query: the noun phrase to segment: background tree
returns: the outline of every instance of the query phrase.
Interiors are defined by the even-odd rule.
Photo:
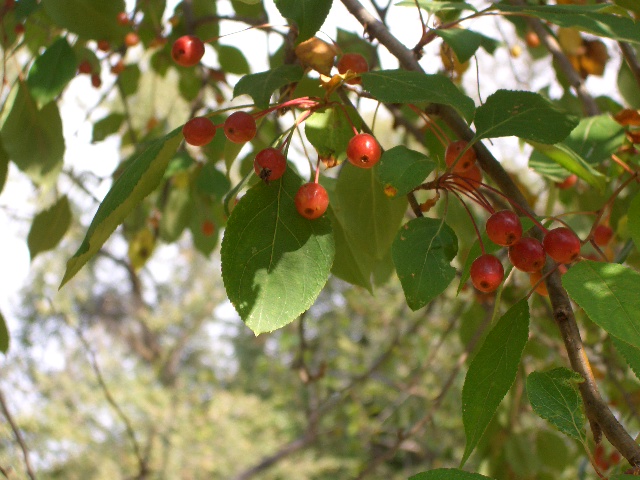
[[[639,7],[635,1],[409,1],[362,4],[357,0],[208,1],[7,0],[0,8],[3,54],[0,171],[5,216],[22,227],[32,261],[30,280],[18,305],[10,335],[0,316],[0,349],[5,352],[0,404],[6,422],[0,430],[0,473],[7,478],[184,478],[362,478],[467,479],[624,478],[640,472],[640,448],[635,440],[640,354],[638,142],[640,121]],[[88,125],[96,148],[118,150],[114,169],[72,151]],[[327,32],[327,17],[338,27]]]

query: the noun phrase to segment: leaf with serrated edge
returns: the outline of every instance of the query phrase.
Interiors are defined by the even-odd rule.
[[[346,155],[346,149],[349,142],[354,135],[352,126],[353,122],[348,119],[343,109],[334,107],[314,112],[305,122],[305,133],[307,138],[317,151],[322,158],[326,158],[333,157],[337,159],[343,159]]]
[[[306,40],[314,35],[322,26],[328,15],[332,5],[332,0],[275,0],[276,6],[284,18],[285,17],[294,20],[298,27],[298,36],[297,41],[300,42]]]
[[[0,311],[0,351],[6,354],[9,348],[9,334],[4,317]]]
[[[488,426],[499,405],[515,380],[522,353],[528,339],[529,325],[529,308],[526,297],[513,305],[498,321],[488,334],[483,344],[469,366],[462,392],[462,410],[466,441],[466,446],[460,465],[464,465]]]
[[[572,299],[582,307],[591,320],[610,334],[636,347],[640,347],[640,296],[638,296],[638,286],[640,282],[640,273],[620,264],[604,263],[585,260],[575,265],[562,276],[562,284]]]
[[[71,223],[72,214],[69,202],[67,197],[63,196],[53,205],[49,208],[37,214],[34,219],[28,235],[27,241],[31,259],[33,260],[37,254],[50,250],[56,247],[67,231]]]
[[[533,372],[527,377],[526,386],[528,398],[534,411],[542,418],[548,421],[562,432],[571,437],[580,440],[586,440],[584,428],[585,424],[585,418],[582,408],[582,401],[577,389],[576,384],[583,381],[582,377],[574,371],[564,368],[557,368],[546,372]]]
[[[554,144],[564,140],[578,124],[578,119],[574,116],[570,115],[559,109],[539,94],[523,91],[499,90],[487,98],[484,104],[477,109],[474,121],[476,128],[476,139],[515,136],[527,140],[549,144]]]
[[[409,480],[492,480],[492,479],[483,475],[464,471],[459,469],[447,468],[442,468],[420,473],[416,475],[409,477]]]
[[[134,207],[155,189],[161,182],[166,168],[183,138],[180,127],[163,137],[156,140],[131,162],[114,183],[99,207],[91,223],[84,239],[79,249],[67,263],[67,268],[60,287],[65,285],[100,249],[119,224],[121,224]]]
[[[618,338],[611,336],[611,339],[614,345],[616,350],[621,354],[636,376],[636,377],[640,379],[640,348],[631,345]]]
[[[329,219],[325,216],[311,221],[299,215],[295,207],[294,198],[301,184],[301,180],[289,167],[281,179],[269,183],[259,182],[240,199],[228,221],[221,247],[222,276],[228,297],[247,326],[256,334],[273,331],[290,323],[313,304],[328,279],[335,254],[334,240]]]
[[[303,70],[301,66],[297,65],[283,65],[267,71],[254,74],[246,75],[239,80],[235,86],[233,94],[234,98],[242,94],[246,94],[252,97],[257,107],[263,109],[268,108],[271,96],[275,90],[288,84],[300,80],[303,74]]]
[[[422,183],[426,178],[438,165],[423,153],[412,150],[402,145],[399,145],[385,151],[381,157],[377,171],[378,179],[383,186],[388,195],[392,193],[399,196],[407,194]],[[389,192],[387,187],[392,187],[393,191]]]
[[[409,307],[413,310],[418,310],[426,305],[443,292],[455,277],[456,270],[449,264],[457,254],[457,238],[451,228],[442,220],[425,217],[420,217],[412,220],[401,227],[397,234],[392,247],[393,260]]]

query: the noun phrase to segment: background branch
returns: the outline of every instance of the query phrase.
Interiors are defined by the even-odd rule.
[[[30,457],[28,448],[22,434],[8,408],[5,397],[2,391],[0,389],[0,407],[11,428],[23,454],[24,461],[27,474],[31,480],[36,480],[36,476],[30,461]],[[5,472],[2,472],[9,478]]]

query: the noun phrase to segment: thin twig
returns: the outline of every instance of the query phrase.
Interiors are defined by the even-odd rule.
[[[28,448],[22,434],[8,408],[3,392],[0,389],[0,406],[6,419],[8,421],[11,428],[22,451],[25,465],[26,472],[31,480],[36,480],[36,476],[32,467]]]

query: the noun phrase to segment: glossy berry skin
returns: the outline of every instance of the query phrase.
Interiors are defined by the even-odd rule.
[[[495,213],[487,220],[486,229],[488,237],[495,243],[502,246],[509,246],[521,239],[523,231],[519,217],[512,210],[503,210]]]
[[[140,42],[140,38],[137,34],[133,32],[130,32],[125,35],[124,42],[124,44],[128,47],[132,47],[136,45]]]
[[[381,148],[377,141],[372,135],[365,133],[361,133],[352,137],[348,144],[346,152],[348,160],[354,165],[360,168],[372,168],[379,160],[381,156]]]
[[[459,159],[451,171],[454,173],[460,173],[465,172],[475,165],[477,158],[475,150],[471,147]],[[448,167],[451,167],[458,158],[463,150],[467,147],[468,142],[463,140],[459,140],[449,144],[445,151],[445,162]]]
[[[205,52],[205,48],[203,42],[198,37],[187,35],[179,38],[175,41],[172,47],[172,58],[179,66],[190,67],[197,65],[199,63]]]
[[[564,181],[557,183],[556,184],[557,188],[564,190],[568,189],[574,186],[576,183],[578,179],[577,175],[573,174],[570,174]]]
[[[504,270],[502,264],[494,255],[488,254],[484,254],[474,260],[470,269],[470,277],[475,288],[485,293],[490,293],[497,289],[504,279]]]
[[[528,237],[523,237],[517,242],[510,246],[508,252],[509,258],[514,267],[524,272],[531,273],[541,270],[545,264],[546,256],[543,246],[538,240]]]
[[[204,146],[213,140],[216,132],[216,128],[213,122],[209,118],[203,117],[194,117],[183,126],[182,132],[186,142],[191,145],[198,146]]]
[[[531,287],[535,286],[535,291],[539,294],[543,296],[549,296],[547,287],[544,281],[538,283],[542,277],[542,271],[537,271],[529,274],[530,283]]]
[[[467,170],[467,171],[457,174],[453,178],[453,182],[460,186],[469,191],[474,190],[478,190],[482,181],[482,172],[480,168],[476,163]]]
[[[593,239],[596,244],[597,245],[602,247],[608,245],[612,238],[614,233],[612,229],[608,225],[600,224],[595,228],[593,235]]]
[[[326,212],[329,204],[329,197],[324,187],[317,183],[308,183],[303,185],[302,185],[296,194],[294,201],[297,210],[300,215],[310,220],[318,218]]]
[[[284,154],[278,149],[271,147],[269,147],[259,151],[254,160],[254,170],[259,177],[266,182],[277,180],[282,177],[286,169],[287,163]]]
[[[256,122],[253,116],[243,111],[238,111],[231,114],[224,122],[224,131],[225,135],[231,142],[240,144],[250,141],[255,137],[257,129]]]
[[[572,230],[566,227],[559,227],[548,231],[543,240],[543,245],[546,252],[553,260],[559,263],[564,264],[573,262],[579,256],[580,252],[581,244],[580,240]]]
[[[337,66],[339,74],[345,74],[349,71],[358,74],[367,72],[369,68],[367,61],[362,55],[355,53],[345,53],[338,62]],[[362,82],[360,77],[355,77],[347,80],[347,84],[361,84]]]

